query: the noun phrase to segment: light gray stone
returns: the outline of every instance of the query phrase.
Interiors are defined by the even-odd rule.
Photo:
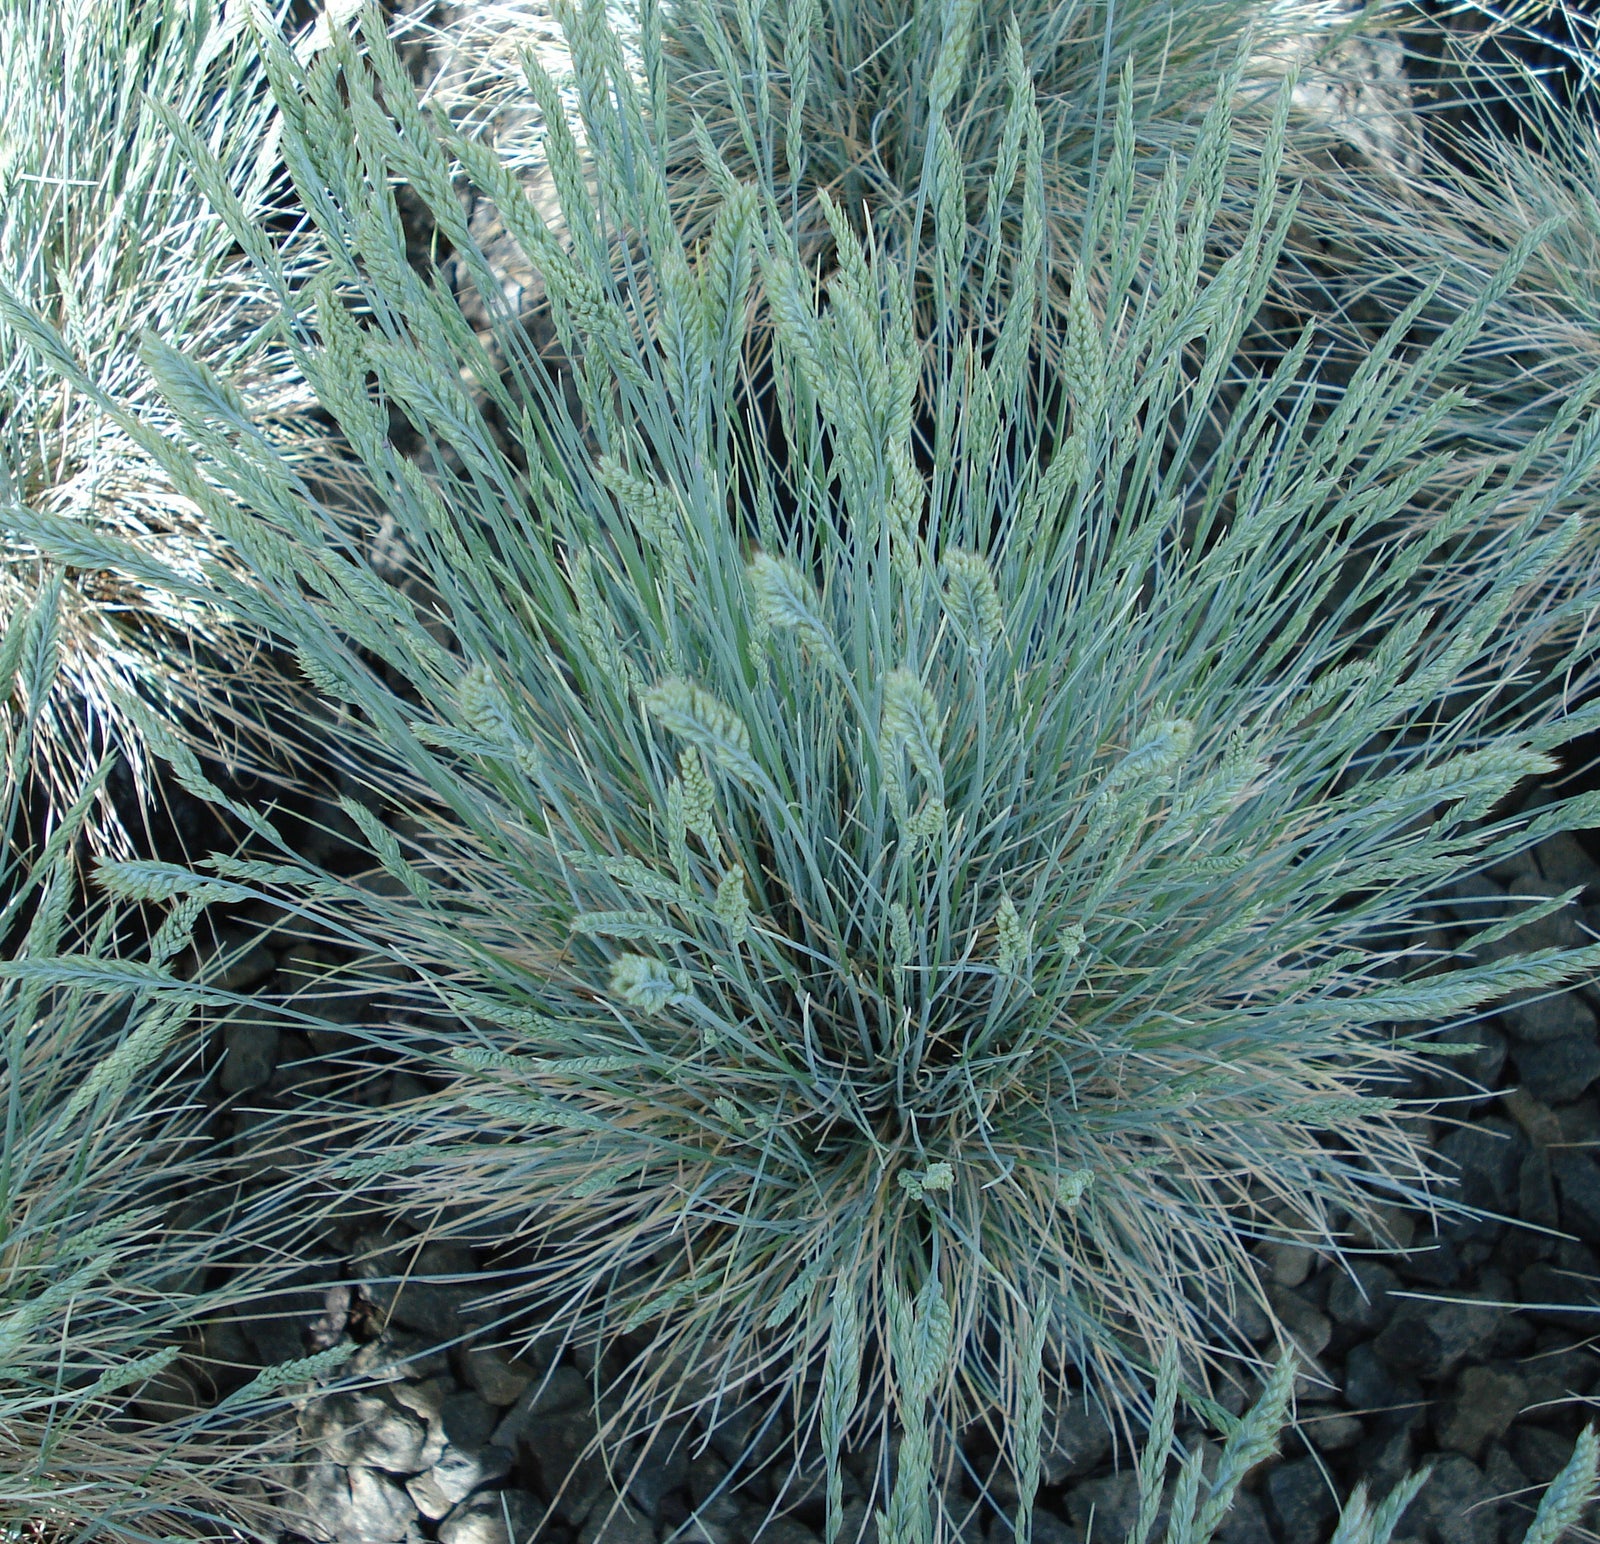
[[[348,1365],[348,1371],[379,1381],[389,1382],[431,1379],[448,1372],[449,1356],[447,1351],[425,1339],[386,1329],[380,1338],[359,1348]]]
[[[431,1468],[422,1474],[413,1477],[406,1482],[406,1490],[420,1513],[431,1521],[438,1521],[446,1517],[463,1498],[451,1495],[436,1481]]]
[[[453,1380],[448,1377],[437,1376],[413,1382],[396,1382],[390,1389],[391,1396],[397,1404],[417,1415],[430,1424],[437,1423],[446,1399],[456,1392]]]
[[[1303,1283],[1311,1273],[1316,1263],[1316,1251],[1307,1245],[1285,1241],[1269,1241],[1257,1247],[1257,1255],[1267,1267],[1273,1284],[1284,1287],[1296,1287]]]
[[[544,1517],[544,1509],[535,1498],[522,1491],[504,1490],[483,1493],[461,1504],[438,1526],[438,1544],[534,1544]]]
[[[429,1515],[438,1516],[482,1486],[507,1477],[512,1467],[512,1453],[490,1445],[468,1450],[447,1444],[439,1459],[419,1482],[428,1498],[444,1504],[441,1509]]]
[[[392,1480],[364,1467],[349,1468],[325,1461],[304,1467],[298,1492],[304,1508],[304,1529],[314,1538],[333,1544],[391,1544],[421,1540],[417,1512],[404,1491]]]
[[[398,1409],[378,1394],[362,1391],[333,1393],[309,1409],[304,1423],[308,1434],[328,1459],[341,1465],[366,1465],[400,1475],[418,1472],[425,1438],[424,1424],[408,1413]]]

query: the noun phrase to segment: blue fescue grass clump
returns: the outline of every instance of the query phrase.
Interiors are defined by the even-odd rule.
[[[0,808],[0,1061],[0,1537],[104,1538],[132,1543],[172,1538],[271,1537],[281,1521],[265,1451],[281,1388],[332,1369],[347,1351],[269,1369],[218,1405],[203,1394],[192,1358],[200,1326],[265,1292],[281,1272],[248,1263],[225,1231],[227,1186],[218,1185],[216,1207],[195,1204],[220,1178],[199,1156],[203,1111],[185,1092],[196,1045],[187,1030],[194,1003],[162,971],[187,944],[203,901],[181,901],[142,950],[130,944],[127,908],[100,906],[85,914],[76,860],[86,818],[111,766],[109,755],[86,774],[44,831],[26,832],[23,778],[60,677],[62,582],[56,575],[0,629],[0,747],[6,771]]]
[[[538,1247],[511,1294],[560,1337],[628,1351],[617,1385],[635,1422],[786,1396],[826,1458],[830,1542],[840,1525],[840,1453],[900,1433],[898,1480],[878,1501],[890,1537],[924,1536],[960,1430],[988,1422],[1030,1511],[1047,1400],[1081,1381],[1121,1413],[1145,1409],[1160,1347],[1173,1345],[1197,1400],[1250,1352],[1230,1326],[1258,1238],[1296,1238],[1335,1251],[1388,1202],[1430,1203],[1428,1151],[1395,1095],[1448,1027],[1503,996],[1592,970],[1600,949],[1547,950],[1488,966],[1425,954],[1417,942],[1439,887],[1594,815],[1591,799],[1505,816],[1505,798],[1594,722],[1547,689],[1593,676],[1593,646],[1569,625],[1596,597],[1547,584],[1580,532],[1535,508],[1500,519],[1526,461],[1465,488],[1426,521],[1397,518],[1442,460],[1419,455],[1452,403],[1432,390],[1514,275],[1521,252],[1425,350],[1401,353],[1409,310],[1319,415],[1308,331],[1273,370],[1220,397],[1295,208],[1276,176],[1288,94],[1267,136],[1261,192],[1230,258],[1208,279],[1200,261],[1220,205],[1232,86],[1144,205],[1132,203],[1126,116],[1113,123],[1081,260],[1108,288],[1103,322],[1080,276],[1059,339],[1064,401],[1048,420],[1029,411],[1044,253],[1037,175],[1000,254],[1014,297],[997,338],[979,342],[949,303],[916,335],[906,269],[823,200],[841,258],[822,296],[799,265],[784,184],[706,163],[723,201],[706,242],[687,249],[670,217],[662,159],[618,46],[594,7],[574,38],[596,192],[557,123],[549,128],[566,238],[558,240],[495,156],[424,115],[372,15],[365,58],[344,32],[308,67],[264,34],[289,165],[331,258],[312,286],[280,285],[298,364],[339,423],[412,554],[425,606],[393,587],[204,366],[148,338],[144,352],[184,441],[167,441],[101,391],[47,326],[8,299],[3,318],[154,456],[246,561],[191,573],[42,511],[18,516],[42,548],[218,608],[294,652],[331,722],[320,732],[353,781],[345,805],[385,882],[356,883],[305,861],[261,809],[227,800],[266,855],[101,869],[114,891],[163,900],[275,898],[306,924],[405,966],[411,1015],[366,1033],[435,1063],[446,1086],[376,1115],[317,1179],[361,1204]],[[458,162],[541,272],[584,407],[578,423],[512,320],[460,217]],[[409,182],[476,277],[509,373],[502,378],[442,287],[407,265],[391,179]],[[739,381],[751,311],[771,317],[775,418],[757,423]],[[1600,437],[1592,418],[1570,436],[1549,498],[1594,472]],[[388,442],[388,410],[400,408],[433,453],[425,475]],[[183,785],[218,800],[189,749],[165,743]],[[935,371],[928,424],[913,413],[924,344]],[[476,389],[516,443],[508,455],[472,397]],[[1042,158],[1024,96],[1022,156]]]

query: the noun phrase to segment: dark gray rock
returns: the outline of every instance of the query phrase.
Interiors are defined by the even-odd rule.
[[[1449,1454],[1440,1459],[1406,1515],[1406,1526],[1420,1531],[1434,1544],[1499,1544],[1500,1532],[1494,1490],[1479,1466],[1460,1454]]]
[[[595,1444],[598,1430],[592,1409],[587,1407],[543,1414],[524,1422],[518,1434],[520,1449],[531,1458],[537,1469],[543,1491],[552,1497],[556,1516],[573,1527],[581,1525],[598,1499],[609,1490],[607,1466],[604,1457]]]
[[[174,962],[174,973],[186,980],[204,981],[206,985],[224,992],[243,993],[269,979],[279,966],[277,956],[261,942],[258,931],[224,927],[218,931],[214,948],[205,948],[203,956],[191,945]]]
[[[1456,1113],[1481,1107],[1491,1099],[1507,1057],[1509,1041],[1504,1030],[1491,1020],[1484,1019],[1451,1032],[1449,1039],[1470,1049],[1431,1062],[1416,1090],[1425,1097],[1449,1098]]]
[[[1539,1043],[1521,1044],[1513,1047],[1512,1060],[1523,1086],[1537,1099],[1549,1104],[1570,1102],[1579,1098],[1600,1073],[1600,1046],[1592,1034],[1569,1035]]]
[[[1254,1493],[1239,1490],[1235,1495],[1232,1506],[1215,1534],[1215,1544],[1275,1544],[1263,1505]]]
[[[1101,1409],[1084,1398],[1070,1400],[1060,1411],[1054,1429],[1045,1435],[1042,1481],[1053,1488],[1089,1473],[1112,1452],[1113,1436],[1109,1422]]]
[[[1575,1037],[1593,1038],[1596,1032],[1595,1015],[1574,992],[1564,991],[1542,998],[1502,1008],[1498,1015],[1515,1041],[1534,1044]]]
[[[1547,1486],[1565,1466],[1572,1454],[1573,1441],[1545,1428],[1524,1422],[1519,1422],[1513,1426],[1508,1438],[1509,1450],[1518,1467],[1527,1475],[1530,1482],[1540,1487]]]
[[[1468,1299],[1429,1302],[1401,1299],[1389,1321],[1373,1343],[1377,1354],[1396,1368],[1427,1379],[1442,1379],[1490,1344],[1506,1310]]]
[[[1506,1536],[1507,1544],[1520,1544],[1536,1508],[1537,1495],[1533,1494],[1530,1480],[1512,1458],[1503,1442],[1491,1443],[1481,1464],[1488,1482],[1496,1495],[1508,1498],[1501,1506],[1508,1516],[1520,1515],[1520,1526],[1513,1524]]]
[[[274,986],[291,1009],[324,1022],[301,1026],[315,1050],[326,1052],[344,1050],[349,1041],[338,1029],[360,1024],[366,1014],[372,984],[358,979],[329,952],[310,944],[296,943],[281,956]]]
[[[1328,1312],[1335,1322],[1348,1329],[1374,1332],[1381,1327],[1391,1312],[1390,1291],[1399,1286],[1399,1277],[1388,1267],[1369,1259],[1351,1257],[1340,1267],[1335,1267],[1329,1289]]]
[[[706,1499],[698,1504],[676,1537],[680,1544],[740,1544],[744,1537],[744,1509],[736,1498],[725,1492]],[[847,1506],[844,1513],[847,1520],[850,1516],[851,1507]]]
[[[776,1454],[784,1439],[785,1428],[778,1412],[769,1404],[758,1400],[736,1408],[726,1408],[719,1413],[710,1439],[711,1449],[731,1467],[747,1473],[758,1469]]]
[[[578,1544],[655,1544],[655,1531],[648,1519],[623,1499],[602,1498],[578,1532]]]
[[[488,1444],[499,1420],[497,1411],[471,1391],[462,1391],[446,1397],[442,1403],[439,1418],[446,1440],[453,1446],[469,1450]]]
[[[1482,1117],[1448,1132],[1436,1147],[1446,1174],[1456,1177],[1458,1184],[1452,1198],[1476,1209],[1504,1215],[1515,1211],[1520,1165],[1529,1145],[1515,1124],[1500,1117]]]
[[[665,1496],[683,1486],[688,1471],[690,1439],[687,1432],[680,1428],[663,1430],[655,1435],[645,1448],[627,1482],[628,1497],[649,1517],[655,1517]]]
[[[1530,1407],[1579,1400],[1590,1394],[1600,1376],[1600,1359],[1591,1347],[1579,1345],[1556,1351],[1545,1350],[1526,1358],[1517,1369],[1527,1388],[1527,1403]]]
[[[1463,1370],[1450,1396],[1436,1412],[1435,1429],[1440,1446],[1457,1451],[1474,1460],[1480,1459],[1489,1443],[1502,1437],[1528,1401],[1527,1382],[1512,1370],[1473,1365]]]
[[[241,1319],[242,1332],[263,1366],[296,1359],[307,1354],[310,1327],[325,1313],[327,1287],[340,1273],[339,1261],[307,1259],[298,1271],[307,1284],[292,1291],[275,1292]],[[324,1284],[316,1286],[319,1277]]]
[[[1518,1277],[1518,1291],[1523,1307],[1522,1312],[1537,1323],[1567,1327],[1587,1334],[1594,1328],[1596,1304],[1600,1304],[1600,1285],[1580,1274],[1540,1261],[1528,1266]]]
[[[941,1499],[943,1510],[942,1532],[949,1544],[985,1544],[985,1532],[986,1518],[992,1509],[966,1498],[959,1493],[947,1490]],[[753,1537],[752,1522],[758,1522],[765,1510],[758,1502],[746,1507],[744,1519],[746,1537]]]
[[[1578,948],[1591,941],[1584,930],[1581,910],[1574,901],[1551,915],[1518,929],[1502,941],[1512,954],[1542,948]],[[1515,880],[1508,886],[1508,895],[1531,905],[1559,896],[1569,887],[1541,878],[1523,877]]]
[[[1358,1418],[1340,1410],[1309,1405],[1297,1410],[1296,1422],[1302,1432],[1320,1452],[1337,1452],[1353,1446],[1363,1436],[1363,1426]]]
[[[1421,1400],[1421,1386],[1415,1379],[1400,1372],[1367,1341],[1353,1347],[1345,1358],[1344,1402],[1355,1412],[1381,1411],[1414,1404]]]
[[[1519,855],[1504,865],[1498,865],[1487,875],[1479,875],[1454,882],[1443,891],[1448,911],[1467,928],[1475,930],[1483,928],[1504,911],[1505,883],[1528,874],[1537,875],[1537,866],[1530,857]]]
[[[1271,1339],[1273,1334],[1272,1321],[1259,1301],[1250,1292],[1242,1291],[1236,1297],[1232,1317],[1232,1327],[1251,1344],[1259,1346]]]
[[[1560,1223],[1564,1230],[1586,1239],[1600,1239],[1600,1166],[1584,1151],[1562,1150],[1550,1154],[1551,1169],[1559,1202]]]
[[[1082,1481],[1067,1491],[1065,1499],[1069,1520],[1079,1531],[1096,1539],[1121,1540],[1127,1537],[1138,1514],[1139,1502],[1137,1475],[1131,1469],[1104,1478]],[[1160,1538],[1166,1525],[1159,1519],[1154,1530],[1154,1537]]]
[[[281,1030],[266,1012],[246,1009],[230,1017],[222,1026],[223,1056],[218,1075],[218,1086],[224,1094],[235,1094],[260,1087],[269,1082],[276,1068],[279,1054]]]
[[[1544,1148],[1535,1147],[1525,1155],[1519,1174],[1517,1216],[1522,1221],[1538,1227],[1554,1229],[1560,1226],[1559,1208],[1550,1153]],[[1528,1241],[1524,1235],[1518,1242],[1525,1246]]]
[[[875,1519],[869,1515],[864,1500],[858,1500],[845,1504],[841,1519],[842,1525],[839,1536],[839,1544],[847,1544],[851,1541],[856,1541],[860,1544],[879,1544]],[[688,1534],[681,1534],[676,1537],[683,1544],[700,1544],[695,1540],[691,1540]]]
[[[1532,850],[1540,875],[1558,893],[1580,885],[1591,889],[1600,883],[1600,871],[1579,837],[1570,832],[1560,832],[1542,841]]]
[[[1435,1237],[1418,1240],[1405,1255],[1395,1258],[1394,1267],[1408,1285],[1436,1291],[1445,1291],[1460,1284],[1466,1271],[1462,1258],[1460,1246],[1451,1229],[1447,1225]]]
[[[398,1544],[421,1539],[418,1514],[404,1491],[394,1480],[362,1467],[349,1468],[324,1461],[303,1467],[295,1492],[303,1507],[304,1522],[296,1521],[303,1532],[328,1544]]]
[[[537,1375],[536,1370],[517,1359],[507,1357],[500,1348],[489,1346],[472,1346],[462,1353],[462,1367],[467,1381],[473,1389],[488,1405],[503,1407],[512,1406],[533,1383]]]
[[[1368,1420],[1366,1434],[1356,1448],[1353,1472],[1368,1482],[1369,1492],[1380,1499],[1414,1469],[1414,1428],[1420,1421],[1420,1413],[1404,1412]]]
[[[1309,1457],[1275,1466],[1267,1475],[1263,1490],[1265,1508],[1282,1540],[1312,1540],[1321,1537],[1338,1513],[1339,1504],[1317,1462]]]
[[[492,1432],[492,1441],[503,1447],[514,1448],[522,1441],[524,1432],[531,1423],[564,1411],[589,1409],[594,1399],[592,1384],[575,1368],[564,1365],[555,1368],[524,1391]]]
[[[357,1239],[354,1271],[383,1323],[401,1325],[435,1341],[445,1341],[463,1332],[471,1317],[462,1312],[485,1292],[471,1251],[460,1246],[437,1241],[424,1244],[381,1234],[366,1234]]]
[[[1268,1302],[1279,1323],[1305,1358],[1314,1362],[1326,1348],[1332,1336],[1332,1320],[1296,1290],[1279,1286],[1274,1283],[1267,1287]]]
[[[1082,1534],[1054,1512],[1036,1507],[1033,1512],[1031,1524],[1033,1544],[1082,1544]],[[987,1522],[985,1534],[986,1544],[1013,1544],[1015,1537],[1014,1520],[1009,1517],[992,1515]],[[787,1544],[773,1536],[773,1530],[769,1529],[759,1540],[758,1544]],[[818,1544],[813,1533],[808,1540],[795,1539],[794,1544]],[[1269,1539],[1262,1544],[1272,1544]]]

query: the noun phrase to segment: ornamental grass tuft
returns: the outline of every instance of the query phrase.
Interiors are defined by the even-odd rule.
[[[47,717],[62,647],[63,580],[54,575],[0,633],[0,745],[7,770],[0,821],[0,924],[7,954],[0,964],[0,1519],[0,1538],[108,1539],[136,1544],[175,1538],[272,1538],[284,1517],[270,1488],[272,1424],[285,1402],[275,1391],[331,1370],[348,1352],[270,1369],[220,1403],[207,1394],[199,1351],[201,1327],[259,1297],[282,1272],[246,1262],[227,1235],[228,1207],[204,1199],[219,1179],[200,1154],[204,1112],[192,1098],[194,997],[162,970],[187,945],[200,906],[180,902],[144,948],[129,943],[138,926],[125,907],[85,908],[74,861],[86,818],[112,766],[109,755],[88,771],[35,847],[24,843],[21,776]]]
[[[1319,259],[1283,271],[1276,296],[1291,314],[1321,313],[1331,368],[1355,369],[1373,338],[1413,301],[1425,297],[1414,337],[1434,335],[1477,301],[1484,278],[1520,249],[1527,258],[1473,341],[1444,371],[1437,385],[1460,395],[1443,415],[1428,451],[1449,450],[1449,461],[1418,482],[1411,499],[1416,519],[1428,521],[1477,478],[1501,479],[1512,466],[1523,465],[1519,494],[1502,509],[1502,522],[1515,522],[1539,505],[1549,528],[1576,516],[1586,531],[1563,561],[1564,581],[1582,589],[1600,570],[1600,548],[1595,539],[1596,488],[1592,480],[1561,482],[1563,460],[1583,425],[1582,408],[1600,389],[1600,137],[1591,113],[1559,109],[1530,81],[1515,111],[1525,144],[1483,117],[1451,130],[1437,125],[1416,179],[1403,188],[1347,182],[1344,208],[1324,216]]]
[[[1223,80],[1192,147],[1137,204],[1127,163],[1110,154],[1081,249],[1111,298],[1105,316],[1068,297],[1059,409],[1035,411],[1043,254],[999,235],[1011,305],[996,341],[936,304],[928,435],[912,422],[922,353],[907,266],[825,203],[840,260],[825,294],[805,277],[782,168],[726,184],[709,244],[687,247],[668,207],[666,164],[614,39],[592,10],[578,75],[597,191],[554,153],[563,240],[491,152],[423,113],[374,12],[307,67],[268,29],[262,39],[299,193],[320,228],[330,267],[289,304],[285,336],[403,539],[419,585],[391,585],[274,442],[238,417],[210,370],[148,335],[142,352],[182,433],[169,442],[102,390],[39,318],[0,298],[0,316],[172,473],[248,564],[195,573],[41,510],[19,514],[30,541],[218,611],[292,651],[317,694],[372,872],[351,877],[304,859],[261,808],[212,788],[188,749],[166,745],[181,783],[249,824],[262,855],[101,870],[114,892],[278,901],[306,927],[400,966],[397,1013],[358,1032],[431,1065],[439,1081],[411,1104],[355,1114],[357,1143],[315,1173],[343,1204],[528,1251],[504,1301],[563,1342],[590,1347],[622,1428],[789,1403],[801,1445],[823,1454],[830,1544],[842,1526],[841,1456],[878,1449],[883,1536],[927,1538],[968,1426],[989,1428],[1028,1508],[1047,1406],[1084,1386],[1130,1423],[1147,1414],[1163,1346],[1186,1398],[1203,1402],[1258,1359],[1233,1324],[1241,1297],[1265,1298],[1248,1251],[1265,1238],[1339,1251],[1395,1203],[1444,1207],[1404,1094],[1451,1030],[1510,992],[1556,985],[1600,964],[1600,946],[1475,965],[1425,946],[1440,889],[1595,814],[1592,796],[1515,814],[1509,796],[1596,721],[1544,689],[1593,679],[1594,645],[1568,624],[1597,597],[1545,586],[1580,536],[1576,523],[1500,517],[1525,464],[1460,490],[1427,523],[1400,521],[1414,486],[1447,463],[1413,458],[1449,406],[1434,388],[1515,274],[1523,249],[1425,349],[1400,354],[1414,311],[1383,334],[1333,409],[1317,417],[1309,328],[1269,373],[1241,365],[1238,343],[1265,294],[1295,203],[1276,175],[1290,95],[1281,93],[1265,141],[1263,186],[1229,258],[1205,278],[1236,80]],[[459,162],[543,276],[583,412],[536,359],[465,228],[452,167]],[[445,289],[407,263],[393,182],[421,198],[479,285],[504,377]],[[778,456],[739,385],[747,316],[771,311]],[[1567,444],[1550,499],[1595,474],[1600,427],[1591,416]],[[430,452],[425,473],[387,438],[397,410]],[[1531,918],[1488,914],[1480,943]],[[1220,415],[1221,441],[1197,453],[1201,424]],[[1103,141],[1127,142],[1129,104]]]
[[[275,141],[274,108],[238,6],[215,0],[103,0],[71,6],[0,1],[0,284],[51,321],[77,356],[153,426],[170,422],[136,355],[141,328],[189,349],[227,380],[237,409],[261,420],[305,474],[339,486],[345,462],[286,353],[269,338],[276,302],[264,275],[247,261],[183,158],[182,135],[202,138],[248,218],[243,244],[259,248],[272,228],[287,236],[296,223]],[[121,697],[198,715],[220,742],[240,733],[229,699],[241,676],[263,668],[256,646],[202,604],[178,602],[91,565],[71,572],[60,605],[61,685],[39,727],[32,770],[45,788],[68,799],[82,768],[108,746],[123,753],[138,809],[151,804],[140,735]],[[41,509],[141,544],[194,574],[229,556],[194,504],[128,437],[12,338],[0,333],[0,617],[18,613],[43,582],[39,555],[9,516],[18,504]],[[104,796],[91,823],[102,841],[131,852],[116,804]],[[281,242],[290,279],[304,279],[316,258],[303,234]]]

